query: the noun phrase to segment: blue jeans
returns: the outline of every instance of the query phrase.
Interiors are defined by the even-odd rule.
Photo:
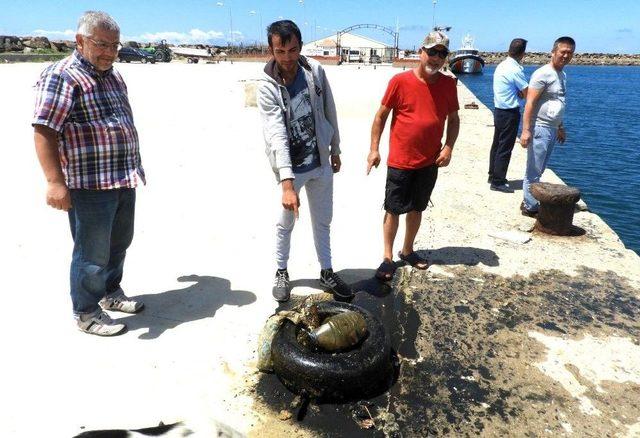
[[[71,232],[74,242],[70,274],[70,291],[74,314],[92,313],[99,309],[99,301],[106,295],[119,290],[123,272],[123,268],[126,251],[132,241],[134,229],[135,197],[135,189],[93,190],[70,190],[72,208],[68,213]]]
[[[542,175],[547,166],[550,157],[553,151],[557,137],[557,128],[542,126],[535,126],[534,129],[532,142],[527,149],[527,160],[526,169],[523,181],[524,205],[527,210],[534,211],[538,210],[539,203],[532,195],[530,191],[530,184],[539,182]]]

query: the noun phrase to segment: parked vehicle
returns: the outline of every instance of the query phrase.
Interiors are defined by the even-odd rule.
[[[143,63],[148,63],[146,62],[155,63],[157,59],[151,54],[147,52],[142,50],[129,47],[123,47],[118,53],[118,61],[123,62],[139,61]]]
[[[166,45],[166,40],[161,40],[160,44],[155,47],[155,53],[154,53],[156,61],[161,62],[170,62],[173,55],[171,50],[167,44]]]
[[[198,63],[200,59],[209,60],[213,60],[214,58],[212,54],[210,49],[203,49],[183,47],[172,47],[170,48],[174,55],[179,56],[186,58],[188,63]]]
[[[348,62],[362,62],[362,59],[361,54],[359,50],[349,50],[348,55]]]

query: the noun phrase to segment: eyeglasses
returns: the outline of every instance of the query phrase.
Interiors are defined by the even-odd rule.
[[[432,47],[432,48],[425,49],[428,56],[434,56],[438,55],[441,59],[445,59],[448,55],[449,51],[446,49],[439,50]]]
[[[103,51],[110,50],[114,51],[118,51],[124,46],[119,42],[110,44],[110,43],[103,42],[101,41],[97,41],[91,37],[85,36],[85,38],[86,38],[92,42],[97,48]]]

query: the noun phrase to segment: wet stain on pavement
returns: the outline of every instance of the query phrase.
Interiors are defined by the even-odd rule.
[[[545,357],[546,348],[527,334],[530,330],[565,339],[582,339],[587,333],[601,338],[612,336],[632,338],[637,346],[640,339],[640,292],[614,273],[583,269],[576,277],[557,271],[538,272],[527,277],[517,276],[507,278],[485,273],[474,267],[449,268],[450,276],[407,270],[398,273],[393,291],[383,291],[378,283],[364,283],[353,302],[377,314],[388,329],[399,360],[397,383],[386,394],[364,401],[340,404],[317,404],[312,400],[303,415],[297,415],[301,402],[283,387],[274,375],[261,375],[255,389],[258,405],[271,412],[292,411],[291,426],[315,436],[474,436],[515,435],[524,436],[557,435],[567,433],[567,418],[571,419],[571,430],[578,436],[601,436],[626,431],[626,425],[636,423],[640,406],[640,386],[629,383],[607,382],[605,393],[598,392],[592,384],[588,394],[604,416],[587,415],[580,411],[578,402],[556,381],[541,373],[535,365]]]

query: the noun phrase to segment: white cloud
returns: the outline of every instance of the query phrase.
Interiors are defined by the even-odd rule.
[[[226,41],[227,38],[224,32],[213,30],[205,31],[198,29],[191,29],[188,33],[169,31],[151,33],[147,33],[137,36],[129,36],[121,39],[126,40],[132,40],[142,42],[153,42],[165,39],[169,42],[175,44],[186,44],[209,43]],[[242,38],[242,34],[234,31],[234,38],[237,40]],[[240,34],[240,38],[236,35]]]
[[[38,29],[32,32],[32,36],[42,36],[46,37],[50,39],[66,39],[64,40],[74,39],[76,31],[69,29],[62,31],[53,31]]]
[[[188,32],[180,32],[170,31],[156,32],[152,33],[150,32],[139,35],[122,35],[120,40],[125,41],[150,42],[158,42],[164,39],[173,44],[224,43],[230,39],[229,33],[220,31],[212,30],[205,31],[200,29],[192,29]],[[60,39],[73,40],[76,32],[72,30],[59,31],[38,29],[33,31],[31,35],[38,36],[44,36],[50,39]],[[233,35],[233,40],[237,43],[244,40],[243,32],[234,30]]]

